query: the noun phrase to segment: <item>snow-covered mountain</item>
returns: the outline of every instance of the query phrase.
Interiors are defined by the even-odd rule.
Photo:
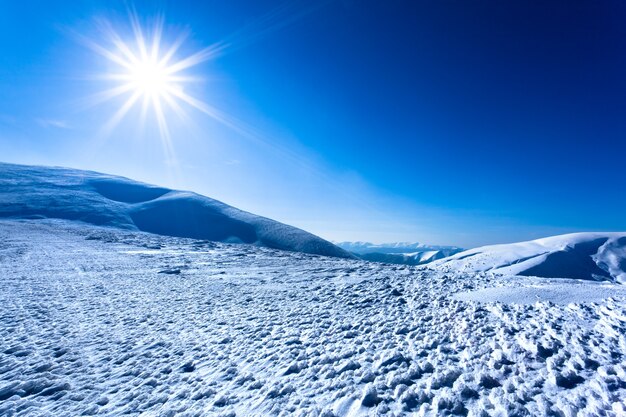
[[[329,242],[303,230],[240,210],[216,200],[191,192],[174,190],[134,181],[126,178],[81,170],[8,164],[0,163],[0,217],[25,218],[55,218],[79,221],[96,225],[112,226],[130,230],[137,230],[164,235],[233,243],[245,243],[272,248],[314,254],[348,258],[352,255]]]
[[[356,254],[359,258],[370,261],[406,265],[413,265],[413,266],[426,264],[441,259],[445,258],[461,251],[460,249],[456,250],[451,250],[442,249],[438,250],[426,250],[409,253],[384,253],[376,252]]]
[[[626,285],[626,232],[604,233],[589,233],[568,234],[519,243],[487,246],[465,251],[434,263],[430,266],[437,269],[465,272],[475,272],[488,271],[506,275],[533,276],[551,278],[566,278],[603,281],[615,281]]]
[[[373,253],[406,254],[431,251],[461,251],[461,248],[454,246],[449,246],[427,245],[421,243],[399,242],[375,244],[368,242],[333,242],[338,246],[348,251],[359,254]]]
[[[338,242],[336,245],[354,254],[358,257],[365,260],[376,262],[410,265],[420,265],[432,262],[436,260],[445,258],[454,254],[461,252],[463,249],[453,246],[446,246],[426,245],[419,243],[399,242],[391,243],[375,244],[368,242]]]

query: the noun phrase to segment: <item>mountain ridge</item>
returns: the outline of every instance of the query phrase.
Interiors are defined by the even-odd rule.
[[[463,250],[459,247],[450,245],[430,245],[417,242],[402,242],[374,243],[363,241],[343,241],[339,242],[333,241],[334,244],[346,250],[357,253],[407,253],[420,252],[434,250],[447,250],[454,249]]]
[[[361,259],[374,262],[397,264],[414,266],[426,264],[436,260],[445,258],[463,250],[455,246],[427,245],[416,242],[399,242],[375,244],[374,243],[358,241],[354,242],[344,241],[346,242],[333,242],[338,246],[354,254]]]
[[[0,163],[0,217],[25,218],[56,218],[83,222],[101,226],[108,226],[172,236],[211,240],[229,243],[245,243],[277,249],[336,257],[351,258],[351,254],[327,241],[304,230],[244,211],[217,200],[189,191],[180,191],[136,181],[123,177],[70,168],[35,166]]]

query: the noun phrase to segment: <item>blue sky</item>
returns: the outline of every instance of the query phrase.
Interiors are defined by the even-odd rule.
[[[332,240],[409,241],[466,246],[515,241],[568,232],[591,230],[624,230],[626,135],[626,6],[617,1],[478,1],[256,1],[152,2],[81,1],[51,3],[46,1],[2,2],[0,10],[0,161],[69,166],[123,175],[149,182],[196,191],[246,210],[292,224]],[[219,55],[184,71],[198,80],[185,86],[185,91],[228,115],[229,126],[185,104],[186,120],[165,110],[175,159],[165,156],[155,118],[150,113],[141,125],[138,105],[109,133],[102,129],[126,99],[122,96],[96,106],[87,106],[88,98],[112,84],[95,77],[113,70],[111,63],[84,45],[81,36],[108,46],[100,24],[108,20],[124,40],[132,42],[128,10],[131,5],[143,26],[149,27],[159,15],[164,17],[164,44],[170,43],[185,29],[191,33],[176,54],[179,59],[223,40],[230,44]]]

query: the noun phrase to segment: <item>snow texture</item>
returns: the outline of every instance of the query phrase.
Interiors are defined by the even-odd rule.
[[[0,416],[77,416],[81,415],[184,416],[621,416],[626,414],[626,300],[620,284],[508,277],[487,273],[444,271],[419,267],[399,266],[289,252],[246,245],[235,245],[121,230],[59,220],[0,220]],[[582,286],[591,292],[602,285],[601,297],[558,304],[537,296],[534,303],[465,300],[462,295],[494,287],[509,295],[537,283],[550,284]]]
[[[616,233],[589,233],[569,234],[513,244],[486,246],[462,252],[431,264],[433,268],[443,271],[483,272],[487,271],[499,274],[513,276],[531,276],[551,278],[566,278],[599,281],[610,281],[626,284],[626,232]]]
[[[54,218],[81,221],[87,223],[149,232],[163,235],[235,243],[245,243],[285,250],[348,258],[353,256],[329,242],[300,229],[242,211],[218,201],[190,192],[178,191],[146,184],[119,177],[81,170],[17,165],[0,163],[0,217],[25,218]]]

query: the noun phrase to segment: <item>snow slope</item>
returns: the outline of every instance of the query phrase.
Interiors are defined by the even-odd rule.
[[[173,190],[133,181],[125,178],[86,171],[70,169],[17,165],[0,163],[0,217],[27,218],[56,218],[142,231],[165,235],[237,243],[245,243],[285,250],[339,257],[352,257],[349,253],[322,239],[300,229],[242,211],[218,201],[190,192]]]
[[[626,232],[620,233],[575,233],[518,243],[488,246],[477,248],[462,252],[432,264],[433,269],[469,272],[481,272],[488,271],[505,275],[534,276],[552,278],[566,278],[601,281],[613,281],[626,284]]]
[[[499,288],[511,295],[538,279],[501,277],[493,274],[449,272],[383,264],[149,234],[59,220],[0,220],[0,415],[9,417],[102,415],[111,416],[284,416],[339,417],[376,416],[623,416],[626,412],[626,286],[580,281],[575,285],[590,292],[602,285],[604,295],[555,303],[539,297],[529,304],[488,302],[456,298],[469,289]]]

